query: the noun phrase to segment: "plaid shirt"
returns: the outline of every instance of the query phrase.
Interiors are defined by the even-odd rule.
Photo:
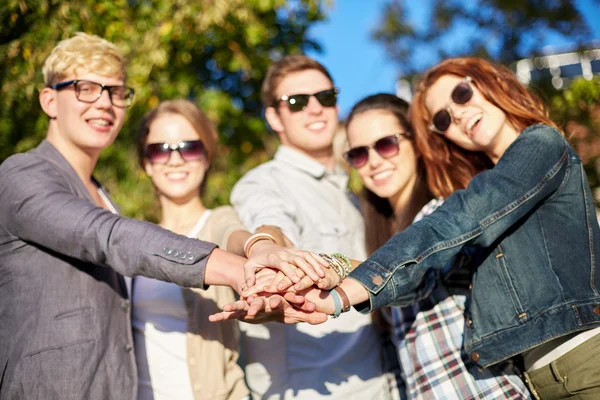
[[[400,398],[423,399],[531,399],[530,395],[512,362],[504,362],[485,369],[479,369],[462,349],[464,326],[464,311],[470,290],[451,288],[440,283],[428,297],[408,307],[391,307],[392,340],[397,347],[401,370],[397,375]],[[414,222],[433,212],[442,203],[444,199],[434,199],[421,210]],[[428,279],[437,279],[434,275]]]

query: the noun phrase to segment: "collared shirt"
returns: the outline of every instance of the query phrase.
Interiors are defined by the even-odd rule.
[[[397,348],[402,371],[401,376],[405,383],[406,395],[411,399],[478,399],[482,398],[495,399],[525,399],[531,397],[512,362],[501,363],[486,369],[480,369],[469,358],[462,348],[465,322],[464,310],[468,295],[468,290],[450,288],[440,283],[427,297],[407,307],[392,307],[392,340]],[[444,201],[440,198],[431,200],[415,218],[414,223],[430,214]]]
[[[262,325],[241,324],[247,361],[246,376],[250,389],[261,398],[286,399],[317,399],[321,398],[360,399],[387,399],[390,392],[383,371],[379,337],[369,316],[351,310],[340,317],[315,326],[307,324],[287,325],[273,323]],[[347,176],[339,170],[331,172],[310,157],[288,147],[280,146],[273,160],[257,167],[244,176],[233,189],[231,201],[242,221],[251,231],[265,224],[279,227],[295,247],[316,252],[341,252],[352,258],[361,260],[365,258],[364,224],[361,215],[346,192]]]

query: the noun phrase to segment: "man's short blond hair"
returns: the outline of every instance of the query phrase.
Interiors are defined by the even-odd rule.
[[[119,49],[112,43],[95,35],[91,35],[81,32],[77,32],[73,37],[60,41],[54,48],[46,60],[42,69],[45,85],[50,86],[59,82],[70,76],[77,76],[89,73],[93,73],[109,77],[115,77],[125,80],[126,76],[125,68],[126,64],[125,58]]]

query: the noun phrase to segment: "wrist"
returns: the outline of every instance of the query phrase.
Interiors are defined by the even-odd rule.
[[[249,237],[246,241],[244,245],[244,253],[247,258],[249,257],[252,248],[258,243],[262,241],[268,241],[273,243],[277,243],[276,242],[275,238],[271,235],[267,233],[255,233]]]
[[[280,246],[270,240],[266,239],[265,240],[261,240],[257,241],[253,244],[250,247],[248,251],[247,256],[249,258],[253,255],[267,251],[275,251],[273,250],[280,247]]]
[[[204,282],[205,286],[213,285],[226,286],[232,287],[236,292],[240,292],[242,286],[244,282],[244,272],[243,268],[246,260],[242,257],[229,253],[218,248],[216,248],[211,253],[207,261],[205,272]]]

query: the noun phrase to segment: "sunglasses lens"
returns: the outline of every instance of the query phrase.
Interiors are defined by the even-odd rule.
[[[315,94],[315,96],[321,105],[325,107],[332,107],[336,105],[337,98],[337,94],[335,90],[336,89],[330,89],[328,90],[322,91]]]
[[[363,146],[362,147],[358,147],[350,149],[349,151],[345,153],[345,158],[349,165],[354,168],[359,168],[366,164],[368,157],[368,151],[367,147]]]
[[[301,111],[308,105],[308,100],[309,102],[310,95],[302,94],[297,94],[299,95],[294,95],[290,96],[287,100],[289,110],[292,112],[296,112]]]
[[[182,157],[186,161],[190,161],[203,160],[206,154],[205,152],[205,148],[201,140],[196,140],[194,141],[185,141],[180,143],[179,151]]]
[[[445,132],[449,127],[451,123],[451,117],[448,111],[446,110],[441,110],[435,114],[432,120],[432,122],[435,128],[440,132]]]
[[[473,91],[471,86],[466,82],[462,82],[456,86],[451,95],[452,100],[455,104],[459,104],[461,105],[465,104],[470,101],[473,95]]]
[[[153,144],[149,144],[146,148],[146,156],[150,163],[154,164],[155,163],[163,164],[167,162],[170,154],[170,150],[167,144],[163,143],[155,143]]]
[[[375,141],[374,147],[377,152],[381,157],[385,158],[389,158],[397,155],[399,151],[398,140],[397,136],[390,136],[379,139],[376,143]]]

